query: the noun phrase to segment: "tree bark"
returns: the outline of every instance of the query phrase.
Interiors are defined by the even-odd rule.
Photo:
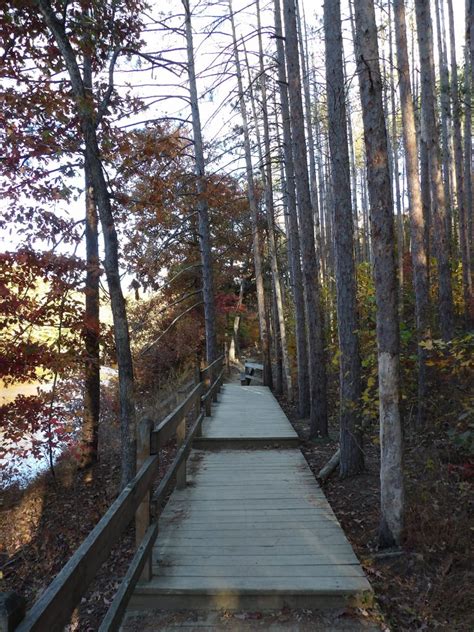
[[[379,546],[383,548],[400,544],[403,521],[404,491],[402,462],[402,432],[400,412],[399,375],[399,335],[396,264],[394,248],[394,228],[386,127],[383,108],[382,83],[380,71],[376,21],[373,0],[354,0],[356,32],[356,59],[362,105],[369,194],[371,211],[370,217],[372,240],[377,311],[377,331],[379,390],[381,463],[380,469],[381,487],[381,519],[379,533]]]
[[[347,118],[344,76],[340,0],[324,0],[324,22],[326,61],[326,78],[328,109],[328,128],[333,189],[337,192],[337,202],[333,207],[334,238],[336,271],[337,313],[339,343],[340,417],[340,477],[355,475],[364,469],[364,456],[362,448],[361,405],[361,370],[359,346],[354,255],[353,220],[351,197],[350,165],[347,132]]]
[[[199,230],[199,238],[202,266],[203,295],[206,341],[206,352],[207,362],[211,363],[217,358],[216,323],[210,228],[208,203],[206,198],[205,167],[203,144],[198,98],[194,58],[194,52],[192,28],[190,4],[189,0],[182,0],[185,13],[185,19],[187,54],[187,68],[188,72],[192,118],[195,163],[198,218]]]
[[[289,401],[293,400],[292,380],[284,313],[284,304],[282,287],[277,256],[277,249],[275,235],[275,220],[273,190],[272,162],[271,153],[266,80],[263,56],[263,48],[261,31],[260,4],[258,0],[256,1],[259,56],[260,86],[261,91],[264,146],[264,150],[262,166],[262,172],[264,184],[265,206],[266,213],[269,251],[274,293],[276,326],[278,327],[281,350],[281,355],[284,378],[283,383],[285,395]],[[258,125],[257,117],[254,124]]]
[[[415,120],[410,78],[404,0],[394,0],[394,11],[400,98],[402,114],[404,146],[405,150],[406,172],[410,210],[411,253],[413,269],[413,279],[415,294],[415,305],[418,345],[417,355],[418,363],[418,426],[423,422],[427,391],[425,358],[426,352],[421,345],[431,338],[429,315],[428,269],[425,245],[425,220],[423,212],[422,196],[419,175]]]
[[[293,153],[298,211],[303,276],[308,334],[308,344],[310,375],[310,437],[327,436],[327,385],[323,314],[321,307],[321,294],[318,267],[315,252],[314,225],[309,183],[300,75],[295,0],[284,0],[284,15],[288,88],[290,107]]]
[[[439,141],[435,109],[435,88],[432,27],[429,0],[415,0],[422,86],[422,135],[428,148],[432,197],[432,216],[434,223],[439,290],[438,295],[438,307],[441,335],[444,340],[450,340],[453,334],[454,316],[449,255],[449,248],[447,230],[446,203],[441,171],[438,156]]]
[[[308,363],[304,295],[300,256],[300,246],[296,202],[295,177],[292,150],[290,115],[282,26],[280,0],[275,0],[274,6],[275,28],[278,68],[278,76],[283,134],[283,145],[285,176],[285,191],[288,214],[288,242],[289,262],[292,273],[293,283],[293,297],[295,305],[295,330],[298,377],[298,412],[300,417],[308,417],[310,410]]]
[[[239,332],[241,316],[240,317],[240,312],[243,305],[243,301],[245,286],[245,279],[241,277],[240,281],[239,296],[237,303],[237,311],[235,315],[233,324],[231,340],[229,347],[228,356],[230,362],[235,362],[240,356]]]
[[[464,152],[465,160],[465,197],[466,209],[468,220],[468,229],[469,251],[471,263],[473,259],[474,235],[474,223],[473,180],[474,175],[473,170],[474,165],[472,157],[472,99],[474,87],[474,0],[466,0],[466,17],[465,66],[466,70],[465,75],[465,101],[467,105],[465,109],[465,127],[464,136],[465,148]],[[474,311],[474,305],[471,310]]]
[[[453,131],[456,184],[456,200],[459,220],[460,246],[462,266],[463,291],[465,316],[468,322],[470,320],[473,295],[471,267],[469,252],[468,223],[467,211],[464,196],[463,159],[461,124],[462,113],[458,87],[458,80],[453,5],[452,0],[448,0],[448,12],[451,58],[451,92],[453,111]]]
[[[133,365],[130,344],[129,331],[125,300],[121,289],[119,264],[118,243],[109,193],[100,156],[94,107],[89,94],[85,90],[76,56],[62,24],[56,17],[49,0],[36,0],[47,26],[54,38],[64,60],[69,76],[79,118],[85,147],[85,159],[88,164],[91,182],[103,232],[105,254],[104,265],[109,289],[114,325],[114,334],[119,374],[120,422],[121,426],[121,482],[123,487],[134,477],[136,466],[136,422]]]
[[[84,468],[90,466],[98,460],[98,436],[100,409],[100,349],[99,345],[100,331],[100,309],[99,288],[100,268],[98,234],[98,219],[97,212],[88,164],[85,161],[85,231],[86,255],[85,307],[83,337],[85,346],[83,412],[83,420],[81,432],[80,466]],[[92,99],[92,66],[90,58],[84,56],[83,67],[84,89],[89,91]]]
[[[84,339],[85,349],[84,378],[84,404],[83,421],[81,435],[81,446],[80,467],[88,467],[97,461],[98,453],[98,434],[100,410],[100,350],[99,346],[100,328],[99,278],[100,274],[98,236],[98,219],[89,169],[86,164],[85,171],[85,200],[86,210],[85,221],[86,263],[87,267],[85,289]]]
[[[240,60],[238,52],[234,16],[232,6],[232,0],[228,0],[233,40],[233,51],[236,69],[236,74],[238,89],[238,93],[242,122],[242,128],[246,168],[247,186],[247,192],[252,221],[253,252],[256,282],[258,317],[264,368],[263,375],[263,384],[272,387],[272,380],[269,336],[267,320],[263,279],[263,271],[257,201],[255,190],[248,123]]]
[[[441,129],[441,152],[444,195],[446,203],[446,230],[448,247],[451,252],[452,247],[453,233],[452,201],[454,184],[451,181],[451,166],[452,162],[450,146],[451,112],[449,88],[449,74],[446,61],[446,56],[445,52],[446,44],[443,31],[440,4],[440,0],[435,0],[436,31],[437,35],[438,61],[440,77],[440,107]]]

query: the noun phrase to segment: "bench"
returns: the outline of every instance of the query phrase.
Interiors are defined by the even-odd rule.
[[[262,377],[255,375],[255,371],[259,371],[263,374],[263,364],[258,363],[249,361],[246,361],[244,367],[244,372],[240,374],[241,385],[250,385],[252,381],[256,381],[263,385],[263,375]]]

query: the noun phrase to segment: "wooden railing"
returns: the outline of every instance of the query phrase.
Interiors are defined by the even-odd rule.
[[[200,381],[174,410],[160,422],[146,418],[139,423],[137,435],[137,475],[122,491],[106,513],[16,628],[16,632],[38,631],[59,632],[70,620],[72,614],[86,592],[88,587],[131,521],[135,518],[136,542],[137,548],[128,570],[98,631],[105,632],[118,630],[132,592],[139,579],[148,580],[151,576],[151,558],[152,548],[158,533],[158,516],[174,483],[178,489],[186,487],[186,463],[195,437],[200,435],[203,418],[211,414],[211,402],[216,401],[224,376],[224,357],[222,356],[200,372]],[[174,460],[152,495],[152,490],[159,466],[160,450],[176,435],[177,448]],[[153,506],[156,522],[151,520]],[[190,429],[186,433],[187,421]]]

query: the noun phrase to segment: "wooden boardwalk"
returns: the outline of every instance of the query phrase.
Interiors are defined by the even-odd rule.
[[[295,432],[268,388],[225,384],[220,403],[213,407],[213,414],[203,425],[202,446],[222,448],[218,450],[193,450],[189,464],[189,483],[185,489],[174,491],[159,521],[159,534],[153,550],[153,576],[151,581],[138,584],[129,606],[131,611],[144,608],[175,609],[273,609],[285,606],[311,608],[338,606],[351,602],[367,602],[371,597],[371,588],[356,557],[324,495],[320,489],[299,449],[289,447],[297,441]],[[281,449],[263,448],[275,444],[284,445]]]
[[[267,387],[261,386],[242,386],[235,383],[225,384],[221,393],[219,404],[214,406],[212,417],[206,419],[203,423],[203,437],[199,441],[201,446],[212,447],[254,447],[261,445],[297,446],[299,442],[298,436],[280,406]]]

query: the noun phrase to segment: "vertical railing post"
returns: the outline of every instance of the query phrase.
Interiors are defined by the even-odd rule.
[[[204,388],[203,395],[207,395],[211,385],[210,370],[206,371],[202,380],[204,384]],[[205,416],[211,416],[211,398],[206,396],[205,403]],[[201,378],[203,373],[201,372]]]
[[[224,347],[224,359],[226,370],[227,377],[228,376],[230,376],[230,362],[228,344],[227,340],[225,340]]]
[[[179,467],[177,471],[176,478],[176,489],[184,489],[186,486],[186,467],[187,461],[185,458],[182,463]],[[178,425],[176,430],[176,434],[177,450],[179,450],[185,440],[186,430],[186,418],[187,417],[183,416]]]
[[[219,363],[213,365],[212,370],[212,376],[211,381],[212,379],[212,385],[214,384],[216,376],[218,375],[219,367]],[[216,387],[213,392],[212,397],[212,401],[217,403],[218,399],[218,389],[216,384]]]
[[[137,472],[150,455],[151,432],[153,428],[153,421],[148,418],[144,418],[138,423],[137,440]],[[147,492],[143,500],[136,511],[135,519],[136,547],[140,545],[150,524],[150,492]],[[141,576],[142,580],[147,581],[151,580],[152,568],[152,561],[150,556],[146,563]]]

